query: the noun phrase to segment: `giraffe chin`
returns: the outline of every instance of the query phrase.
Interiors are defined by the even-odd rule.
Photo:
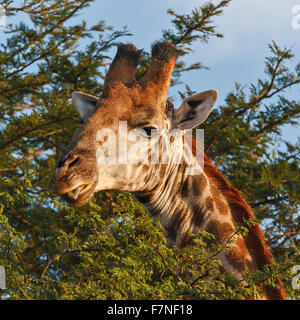
[[[74,189],[69,191],[66,193],[62,194],[62,197],[71,205],[77,207],[83,206],[85,204],[91,199],[94,194],[95,190],[95,185],[91,184],[85,184],[79,186]]]

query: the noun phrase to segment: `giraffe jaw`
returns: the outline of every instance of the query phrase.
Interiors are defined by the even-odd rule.
[[[75,187],[62,194],[63,198],[72,205],[76,206],[77,207],[81,206],[88,202],[92,197],[94,195],[95,189],[95,185],[90,183],[91,184],[82,184]]]

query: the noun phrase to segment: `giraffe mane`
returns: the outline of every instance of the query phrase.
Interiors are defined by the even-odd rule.
[[[239,224],[243,224],[245,220],[257,220],[251,208],[246,201],[240,191],[231,185],[221,172],[214,167],[209,157],[204,154],[204,172],[212,183],[220,190],[227,201],[232,213],[235,223]],[[247,247],[252,256],[254,257],[257,268],[261,268],[267,264],[273,265],[274,263],[273,256],[269,247],[266,242],[264,235],[258,223],[250,228],[248,234],[244,239]],[[269,299],[286,299],[286,296],[284,292],[283,285],[280,279],[275,280],[279,288],[265,287],[266,293]],[[195,148],[197,144],[193,141],[193,152],[195,155]]]

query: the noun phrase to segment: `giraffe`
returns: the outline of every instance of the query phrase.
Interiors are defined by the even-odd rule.
[[[191,242],[190,234],[202,230],[213,234],[216,241],[223,243],[232,235],[232,230],[245,219],[255,219],[253,212],[239,191],[231,185],[213,165],[208,157],[204,155],[204,165],[199,165],[196,160],[197,174],[190,174],[191,162],[184,160],[179,164],[175,160],[178,150],[176,142],[182,141],[184,130],[191,129],[205,121],[217,99],[217,90],[205,91],[184,99],[180,107],[175,109],[172,103],[167,100],[171,76],[178,54],[176,47],[169,42],[155,42],[152,46],[150,67],[138,82],[134,76],[142,53],[132,44],[119,44],[116,55],[107,73],[104,83],[102,94],[100,98],[81,92],[73,92],[72,96],[73,102],[83,120],[83,126],[77,130],[67,149],[57,162],[50,184],[50,190],[59,195],[77,207],[87,203],[96,192],[106,190],[122,190],[132,192],[153,216],[158,216],[164,229],[168,246],[184,247]],[[218,256],[221,261],[224,272],[233,272],[237,279],[241,279],[246,270],[254,270],[273,263],[271,251],[267,245],[261,227],[256,223],[249,231],[247,236],[236,235],[231,250]],[[142,143],[140,154],[148,156],[148,161],[151,136],[164,132],[156,141],[155,150],[164,150],[167,140],[169,144],[169,161],[165,163],[154,163],[144,162],[140,159],[135,162],[124,161],[100,163],[98,151],[106,142],[108,146],[115,145],[118,157],[131,148],[138,137]],[[266,287],[264,295],[266,299],[286,299],[282,283],[278,279],[278,289]],[[98,135],[100,129],[105,128],[114,134],[115,139],[100,139]],[[192,140],[187,149],[187,159],[195,159],[195,144]],[[120,132],[120,123],[126,123],[125,134]],[[135,133],[127,137],[125,149],[123,137],[130,131]],[[177,130],[175,135],[171,135],[172,130]]]

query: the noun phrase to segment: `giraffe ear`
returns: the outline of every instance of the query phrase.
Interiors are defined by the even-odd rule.
[[[185,99],[177,110],[174,111],[175,124],[177,128],[182,129],[191,129],[197,126],[206,120],[209,114],[217,99],[218,93],[216,90],[209,90],[191,96]]]
[[[72,93],[72,99],[74,104],[82,119],[85,120],[93,113],[97,105],[99,98],[98,98],[94,96],[76,91]]]

